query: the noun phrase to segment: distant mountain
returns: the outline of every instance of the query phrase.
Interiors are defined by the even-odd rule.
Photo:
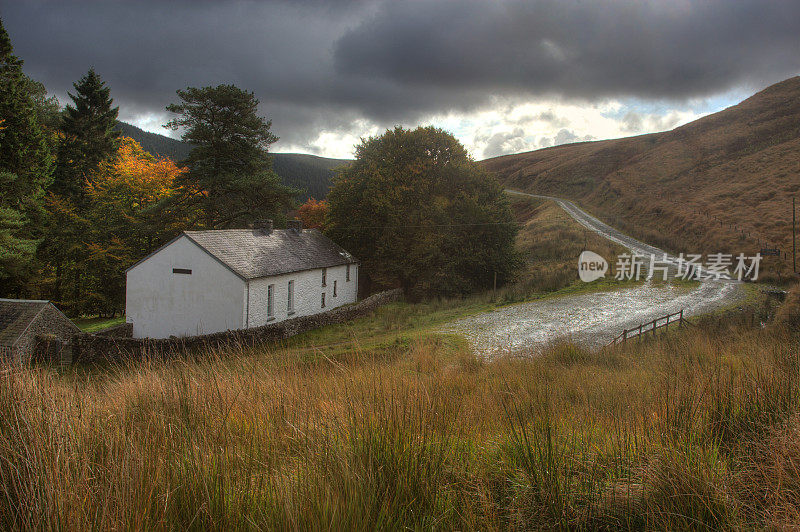
[[[305,197],[311,196],[317,199],[322,199],[326,196],[331,184],[331,180],[335,173],[334,168],[349,164],[352,160],[326,158],[308,154],[286,153],[272,153],[273,161],[273,169],[285,184],[305,191]],[[187,157],[193,147],[188,143],[159,134],[147,132],[133,125],[123,122],[117,122],[117,128],[122,135],[130,137],[140,143],[145,150],[154,155],[168,157],[176,161],[181,161]]]
[[[191,150],[191,145],[182,141],[158,134],[145,131],[133,125],[124,122],[118,121],[115,128],[124,136],[132,138],[138,142],[145,150],[154,155],[168,157],[176,162],[185,159]]]
[[[273,169],[281,178],[285,184],[306,191],[306,197],[310,196],[319,199],[325,198],[331,186],[331,180],[336,174],[335,169],[344,165],[348,165],[353,161],[346,159],[335,159],[306,154],[290,153],[273,153]]]
[[[794,77],[769,87],[738,104],[670,131],[619,139],[565,145],[484,160],[483,164],[507,186],[531,192],[569,198],[638,237],[673,251],[694,253],[741,252],[752,254],[764,247],[781,249],[781,260],[771,259],[771,271],[791,272],[792,228],[792,197],[800,196],[800,77]]]

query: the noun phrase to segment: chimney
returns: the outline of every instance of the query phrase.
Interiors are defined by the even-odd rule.
[[[293,230],[294,231],[298,233],[302,232],[302,221],[300,220],[294,219],[296,220],[289,220],[287,223],[287,229]]]
[[[264,219],[260,220],[255,220],[252,225],[255,232],[264,235],[268,235],[272,233],[273,229],[273,221],[270,219]]]

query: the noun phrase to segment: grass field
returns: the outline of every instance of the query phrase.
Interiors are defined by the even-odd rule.
[[[0,525],[4,528],[155,528],[182,529],[261,528],[352,529],[393,528],[488,529],[559,527],[663,529],[791,526],[800,523],[800,362],[796,338],[783,331],[712,322],[648,341],[594,353],[569,344],[556,345],[538,359],[504,359],[488,364],[474,357],[460,340],[421,331],[389,344],[359,345],[329,353],[295,347],[231,349],[196,361],[139,364],[92,370],[22,369],[4,374],[0,392]],[[386,314],[364,319],[360,331],[387,326]]]
[[[191,360],[129,364],[98,368],[20,368],[0,374],[0,529],[537,529],[541,528],[634,529],[782,528],[800,525],[800,357],[795,325],[800,315],[800,293],[792,293],[778,315],[779,325],[757,326],[775,312],[765,308],[756,320],[709,319],[659,337],[595,352],[567,343],[552,346],[540,358],[504,358],[488,363],[474,356],[461,338],[436,333],[438,323],[520,298],[554,297],[590,288],[561,275],[558,256],[545,254],[548,231],[560,231],[566,246],[584,246],[565,220],[547,226],[559,216],[543,202],[514,206],[530,210],[531,230],[521,232],[519,245],[529,253],[530,265],[554,274],[542,285],[529,270],[514,286],[468,299],[392,304],[363,319],[306,333],[281,346],[249,346],[210,352]]]

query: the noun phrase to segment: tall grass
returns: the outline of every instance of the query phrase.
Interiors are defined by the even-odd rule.
[[[0,387],[0,526],[13,529],[156,528],[162,529],[293,528],[630,528],[784,527],[798,524],[800,509],[800,432],[797,341],[792,335],[765,329],[733,330],[692,330],[596,353],[563,343],[539,358],[479,362],[461,347],[431,335],[399,346],[390,354],[360,348],[334,358],[289,350],[212,353],[207,360],[129,365],[86,371],[59,372],[48,368],[19,369],[3,375]]]

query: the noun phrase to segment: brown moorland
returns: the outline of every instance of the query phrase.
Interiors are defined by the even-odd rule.
[[[761,265],[766,278],[773,281],[783,280],[792,269],[791,198],[800,191],[800,77],[795,77],[771,86],[738,104],[670,131],[625,138],[565,145],[485,160],[484,164],[507,186],[529,192],[554,195],[572,199],[588,210],[632,235],[675,252],[714,253],[719,252],[752,254],[764,247],[780,248],[782,257],[766,259]]]

